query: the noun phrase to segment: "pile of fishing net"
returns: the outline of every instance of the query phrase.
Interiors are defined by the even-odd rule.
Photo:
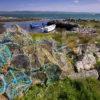
[[[45,53],[42,55],[40,54],[41,50],[40,48],[39,50],[40,42],[39,45],[33,41],[31,36],[25,31],[24,31],[18,26],[13,26],[16,27],[12,29],[8,29],[4,34],[4,36],[0,41],[0,94],[6,94],[6,95],[9,99],[13,99],[17,96],[21,95],[22,93],[26,93],[28,89],[29,89],[33,82],[34,84],[36,80],[39,80],[40,82],[40,84],[50,84],[55,81],[58,80],[61,73],[61,71],[58,65],[55,64],[46,60],[47,59],[46,56],[44,61],[43,58]],[[47,49],[51,52],[50,48],[47,47],[52,45],[49,44],[53,44],[46,41],[42,41],[42,44],[47,44],[45,45],[41,45],[42,48]],[[34,45],[35,43],[35,47]],[[38,55],[38,59],[37,57]],[[40,58],[41,56],[42,58]]]
[[[29,35],[21,29],[19,28],[21,27],[16,26],[16,30],[12,29],[7,29],[7,30],[4,34],[3,38],[1,39],[0,40],[0,94],[6,94],[6,95],[9,99],[13,99],[14,97],[18,96],[23,93],[27,91],[31,85],[32,84],[32,80],[30,76],[28,75],[27,74],[24,70],[24,69],[28,67],[30,62],[27,56],[24,55],[20,49],[23,45],[27,45],[31,44],[31,39],[30,35]]]
[[[9,48],[4,44],[0,44],[0,94],[2,94],[6,93],[6,95],[7,95],[9,99],[13,99],[14,97],[19,95],[27,90],[30,86],[32,82],[31,78],[23,71],[19,68],[18,70],[16,66],[16,68],[11,66],[12,56],[12,54]]]

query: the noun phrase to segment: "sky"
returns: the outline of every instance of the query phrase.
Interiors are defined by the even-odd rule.
[[[57,11],[72,12],[99,12],[100,14],[100,0],[0,0],[0,11],[24,11],[22,10],[27,11]]]

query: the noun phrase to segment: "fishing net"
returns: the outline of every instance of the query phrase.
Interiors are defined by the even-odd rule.
[[[13,34],[8,32],[9,33],[6,33],[0,45],[0,94],[6,93],[6,95],[7,95],[9,99],[13,99],[14,97],[18,96],[22,93],[27,91],[32,83],[32,81],[30,77],[31,76],[29,76],[24,72],[21,70],[24,69],[28,68],[29,65],[30,67],[30,62],[27,56],[18,54],[15,57],[14,53],[15,54],[14,52],[18,53],[15,50],[13,53],[13,55],[11,49],[14,48],[14,50],[18,49],[19,49],[19,45],[17,41],[15,41],[15,38]],[[10,65],[15,65],[12,67],[10,67]],[[14,63],[11,62],[15,61],[14,62]]]
[[[5,93],[8,97],[9,99],[13,99],[23,93],[27,92],[32,83],[35,83],[34,80],[40,80],[40,83],[47,84],[49,84],[59,79],[61,72],[61,70],[58,65],[55,65],[55,61],[54,63],[52,59],[53,57],[51,55],[52,49],[50,49],[53,43],[52,41],[50,42],[46,41],[46,40],[33,43],[32,37],[27,33],[23,31],[19,28],[21,27],[16,26],[17,29],[12,30],[14,31],[9,30],[5,33],[4,37],[0,43],[1,43],[0,46],[0,94],[1,94]],[[44,51],[43,54],[42,51],[43,51]],[[44,53],[45,51],[47,53]],[[41,55],[40,53],[41,52]],[[14,67],[11,67],[12,66]]]
[[[4,77],[4,75],[2,73],[0,76],[0,94],[1,94],[5,93],[6,87],[6,83]]]
[[[13,69],[10,69],[8,73],[6,74],[5,78],[7,86],[6,91],[5,91],[8,97],[8,98],[12,99],[17,96],[24,92],[26,92],[30,86],[32,82],[31,78],[28,76],[23,72],[18,71]]]
[[[6,45],[0,44],[0,68],[4,66],[4,65],[8,63],[8,61],[11,61],[12,55],[9,49]]]
[[[59,78],[61,74],[61,70],[58,65],[50,63],[46,64],[45,63],[42,67],[42,72],[46,74],[47,79],[46,84],[50,84],[58,80],[59,80]]]
[[[55,64],[50,63],[46,63],[48,64],[45,64],[39,68],[35,69],[33,68],[30,73],[31,73],[32,80],[36,79],[41,81],[41,84],[51,84],[56,81],[59,80],[61,74],[61,70],[59,66]],[[33,82],[34,82],[34,81],[33,80]]]
[[[12,62],[12,63],[14,66],[15,67],[21,70],[22,68],[25,69],[29,69],[30,67],[30,61],[28,56],[23,54],[19,54],[19,55],[14,56]]]

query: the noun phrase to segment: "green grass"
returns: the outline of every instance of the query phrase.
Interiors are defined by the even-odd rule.
[[[100,61],[97,60],[97,63],[95,64],[96,68],[100,69]]]
[[[73,33],[69,32],[70,33],[64,33],[67,34],[63,37],[62,33],[58,32],[60,33],[58,33],[54,32],[56,33],[46,34],[39,33],[35,34],[31,34],[33,40],[35,41],[48,40],[53,39],[57,42],[61,44],[64,43],[69,42],[67,43],[71,42],[69,43],[74,42],[76,41],[78,36],[77,37],[77,33]]]
[[[50,39],[51,38],[51,34],[46,34],[39,33],[35,34],[31,34],[33,40],[37,40],[40,41],[46,39]]]
[[[38,85],[32,86],[25,96],[21,99],[16,99],[19,100],[100,100],[100,83],[99,81],[94,79],[90,79],[76,80],[65,79],[54,83],[55,84],[48,85],[47,87],[45,86]]]
[[[98,29],[100,28],[100,21],[81,21],[77,23],[81,25],[84,27],[85,26],[86,27],[90,27]]]

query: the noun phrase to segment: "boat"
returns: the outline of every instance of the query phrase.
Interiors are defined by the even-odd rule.
[[[48,25],[47,24],[46,22],[38,22],[30,24],[30,28],[33,29],[41,28]]]
[[[39,25],[34,25],[30,24],[30,28],[32,29],[42,27]]]
[[[52,31],[55,30],[56,26],[55,24],[47,26],[46,26],[40,29],[44,30],[42,31],[45,32],[47,33]]]
[[[36,24],[32,23],[34,24],[30,24],[30,28],[33,30],[36,30],[43,33],[47,33],[54,30],[56,27],[56,25],[54,24],[47,26],[47,23],[34,23]]]

